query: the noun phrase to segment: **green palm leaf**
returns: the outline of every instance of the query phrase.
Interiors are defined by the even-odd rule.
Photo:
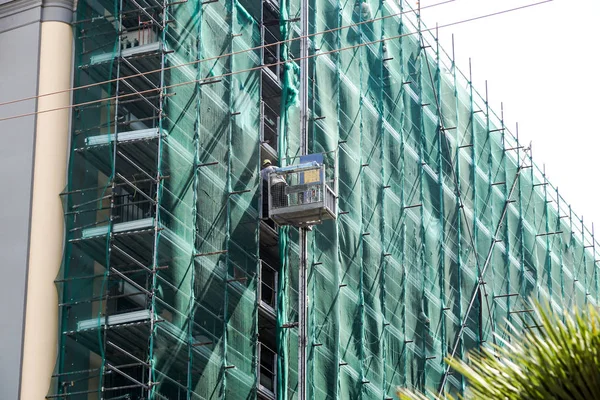
[[[600,399],[600,315],[594,307],[590,306],[582,310],[568,310],[569,313],[559,314],[551,310],[550,306],[533,303],[534,315],[539,327],[521,333],[509,324],[510,330],[508,341],[498,337],[499,345],[468,354],[466,362],[459,359],[446,359],[449,365],[465,377],[468,383],[468,388],[465,398],[469,399],[502,400],[579,400]],[[426,395],[405,389],[399,389],[398,394],[401,400],[422,400],[432,398],[440,398],[431,393]],[[446,396],[441,398],[451,399],[452,397]]]

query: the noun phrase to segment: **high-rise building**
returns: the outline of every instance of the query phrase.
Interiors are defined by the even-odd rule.
[[[398,386],[463,394],[466,382],[446,367],[444,358],[494,343],[510,324],[523,331],[541,328],[531,314],[530,298],[548,301],[556,311],[599,302],[598,250],[594,236],[532,161],[531,154],[456,65],[419,18],[419,10],[403,1],[235,0],[80,0],[75,3],[0,0],[0,85],[0,130],[5,137],[0,171],[6,190],[0,209],[5,284],[2,315],[0,350],[0,397],[27,399],[323,399],[393,399]],[[263,181],[262,166],[273,165],[271,186]]]
[[[4,183],[0,204],[0,269],[5,285],[0,292],[0,300],[3,305],[0,314],[0,399],[38,399],[47,394],[57,354],[59,303],[55,283],[63,255],[64,223],[60,193],[65,190],[70,133],[69,129],[73,55],[72,2],[68,0],[0,0],[0,129],[3,143],[0,147],[0,178]],[[63,92],[54,95],[37,98],[40,93]],[[52,112],[37,113],[37,111],[58,109]]]

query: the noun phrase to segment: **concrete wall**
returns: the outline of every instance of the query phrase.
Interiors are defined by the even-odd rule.
[[[64,246],[64,212],[60,195],[66,186],[67,164],[69,140],[70,113],[69,109],[71,94],[68,90],[72,84],[72,29],[70,25],[59,21],[44,21],[41,26],[40,65],[38,87],[38,108],[31,208],[28,273],[21,381],[21,399],[43,398],[47,393],[57,358],[59,320],[58,293],[54,282],[59,273],[62,262]]]
[[[21,372],[23,333],[30,224],[30,215],[36,120],[35,115],[0,122],[0,182],[2,186],[0,201],[0,274],[3,284],[0,294],[0,367],[0,399],[18,399]],[[0,5],[0,88],[0,103],[12,100],[36,95],[38,86],[38,57],[39,51],[41,6],[16,0]],[[10,116],[35,112],[37,103],[34,99],[16,104],[0,106],[0,119]]]
[[[22,373],[26,298],[28,289],[29,265],[33,179],[36,151],[36,114],[2,121],[4,118],[33,113],[38,109],[38,100],[30,100],[0,106],[0,194],[0,274],[3,284],[0,296],[0,399],[19,399]],[[40,45],[44,22],[69,24],[72,17],[72,2],[68,0],[0,0],[0,103],[35,96],[39,93],[40,57]],[[56,173],[64,174],[64,159],[58,159],[61,164]],[[53,260],[51,268],[56,271],[60,261]],[[44,332],[38,330],[33,336],[43,337]],[[56,201],[57,193],[51,193],[52,201]],[[54,323],[50,333],[56,335]],[[63,127],[64,135],[68,136],[67,127]],[[68,53],[67,66],[72,62]],[[53,278],[43,277],[47,281],[52,282]],[[55,358],[55,349],[50,357]],[[71,43],[67,43],[69,54]],[[62,233],[62,225],[58,231]],[[37,265],[38,269],[44,265]]]

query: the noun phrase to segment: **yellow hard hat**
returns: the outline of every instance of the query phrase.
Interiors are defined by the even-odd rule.
[[[267,165],[270,165],[271,164],[271,160],[269,159],[264,159],[262,163],[262,165],[263,167]]]

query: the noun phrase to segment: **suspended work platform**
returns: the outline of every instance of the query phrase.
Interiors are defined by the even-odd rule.
[[[337,214],[336,205],[335,178],[327,180],[326,167],[322,162],[312,161],[277,169],[269,174],[269,216],[276,224],[283,225],[304,226],[318,224],[325,220],[335,219]]]

